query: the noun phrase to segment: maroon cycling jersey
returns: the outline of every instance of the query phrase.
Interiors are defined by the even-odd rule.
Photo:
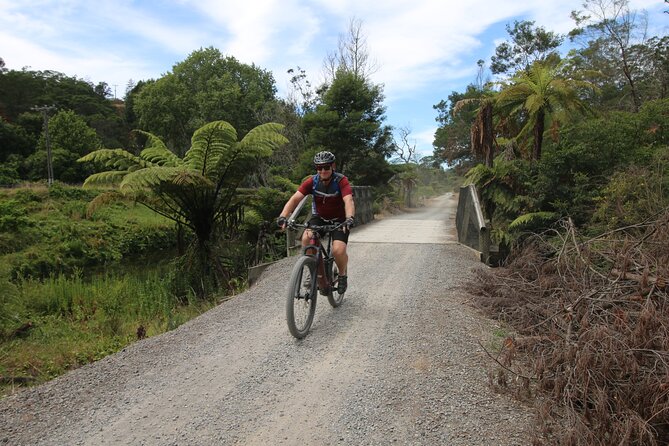
[[[326,186],[323,180],[317,177],[318,175],[311,176],[300,185],[298,191],[304,195],[313,194],[312,213],[324,219],[333,220],[337,219],[341,221],[346,219],[345,209],[343,197],[348,195],[352,195],[352,189],[347,177],[334,171],[329,182]],[[316,190],[314,190],[314,182],[315,178],[317,185]]]

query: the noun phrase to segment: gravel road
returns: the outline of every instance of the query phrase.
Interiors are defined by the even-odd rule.
[[[270,266],[252,288],[169,333],[139,341],[120,352],[40,386],[22,391],[0,401],[0,444],[23,445],[306,445],[530,445],[530,409],[507,397],[489,390],[486,369],[490,363],[477,343],[490,344],[496,323],[479,315],[468,303],[470,298],[460,287],[474,268],[481,267],[470,250],[452,242],[454,198],[445,195],[420,211],[384,219],[353,230],[350,246],[349,290],[342,306],[333,310],[324,298],[320,299],[311,333],[301,342],[291,337],[286,326],[284,308],[287,281],[295,258],[284,259]]]

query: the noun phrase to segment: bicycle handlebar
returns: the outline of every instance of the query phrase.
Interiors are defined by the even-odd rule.
[[[289,228],[293,229],[302,228],[306,229],[310,229],[318,231],[332,232],[344,226],[346,222],[338,222],[337,224],[325,225],[313,225],[308,222],[304,224],[297,223],[293,220],[288,220],[286,224]]]

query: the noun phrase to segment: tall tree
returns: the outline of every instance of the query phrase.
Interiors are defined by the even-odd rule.
[[[271,73],[254,65],[242,64],[231,56],[224,57],[219,50],[210,47],[192,52],[186,60],[175,65],[173,70],[154,82],[150,82],[143,86],[135,96],[133,110],[139,119],[140,128],[161,136],[174,152],[181,155],[188,148],[190,135],[197,129],[206,123],[223,118],[232,125],[242,135],[261,123],[258,116],[267,103],[275,100],[276,87],[274,79]]]
[[[281,133],[282,125],[274,123],[263,124],[251,129],[240,141],[234,127],[225,121],[215,121],[205,125],[195,131],[190,148],[182,158],[172,153],[162,141],[153,134],[142,132],[147,138],[146,148],[137,156],[122,149],[104,149],[93,152],[81,158],[81,162],[90,161],[100,163],[110,170],[92,175],[86,179],[84,186],[117,184],[121,192],[134,195],[140,202],[156,212],[192,230],[195,237],[194,245],[189,249],[192,285],[201,296],[211,291],[205,283],[211,281],[211,286],[220,287],[225,276],[225,269],[218,255],[217,246],[238,227],[240,221],[238,217],[243,204],[237,189],[248,173],[253,171],[259,159],[270,156],[273,150],[288,141]]]
[[[342,70],[338,72],[330,87],[322,94],[321,103],[314,111],[304,116],[304,127],[308,137],[308,143],[313,147],[322,147],[336,154],[338,168],[342,171],[353,168],[356,162],[368,156],[376,155],[385,158],[390,154],[391,146],[390,128],[382,125],[386,115],[381,86],[374,85],[354,73]]]
[[[534,21],[514,21],[513,27],[507,24],[506,29],[511,41],[506,41],[498,45],[495,49],[495,53],[492,57],[491,70],[493,74],[513,73],[519,70],[525,70],[537,61],[558,60],[559,56],[557,50],[564,40],[564,36],[546,30],[542,27],[534,27]]]
[[[503,83],[495,104],[503,115],[521,119],[524,123],[517,138],[521,140],[531,139],[533,143],[532,158],[536,160],[540,159],[545,128],[552,123],[556,124],[569,118],[568,112],[584,112],[588,109],[579,96],[579,92],[584,89],[591,89],[592,85],[586,82],[560,77],[557,68],[536,61],[528,71],[521,71],[510,79],[508,83]]]
[[[634,44],[644,43],[647,21],[643,15],[638,15],[636,11],[630,10],[628,0],[583,0],[584,11],[572,11],[572,17],[578,27],[569,33],[572,41],[584,37],[588,39],[586,49],[593,50],[601,57],[614,63],[618,73],[622,73],[625,82],[629,88],[633,110],[637,112],[641,104],[641,100],[637,85],[637,74],[634,67],[640,63],[631,49]]]

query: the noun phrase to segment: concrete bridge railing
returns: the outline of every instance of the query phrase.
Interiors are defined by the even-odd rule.
[[[483,214],[476,189],[474,185],[467,185],[460,188],[458,204],[456,216],[456,225],[458,236],[458,242],[471,248],[479,252],[481,262],[489,264],[490,260],[490,234],[489,227],[486,223]]]

